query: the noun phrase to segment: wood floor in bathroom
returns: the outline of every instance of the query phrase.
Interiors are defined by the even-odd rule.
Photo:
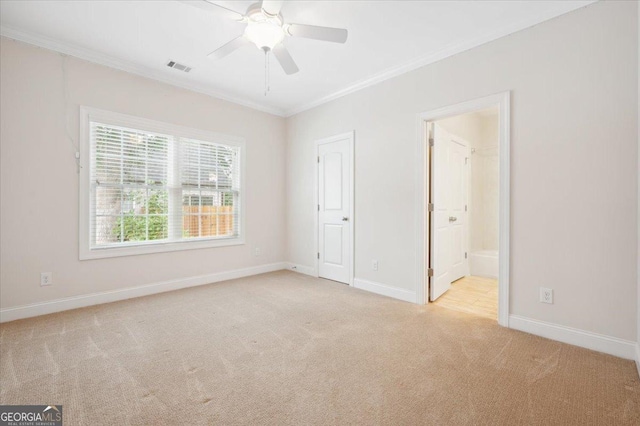
[[[497,319],[498,297],[498,281],[494,279],[472,276],[466,276],[452,283],[450,289],[434,302],[436,305],[493,319]]]

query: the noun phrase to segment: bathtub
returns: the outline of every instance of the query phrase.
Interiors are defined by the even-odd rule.
[[[470,266],[470,275],[498,279],[498,250],[478,250],[470,253],[469,265]]]

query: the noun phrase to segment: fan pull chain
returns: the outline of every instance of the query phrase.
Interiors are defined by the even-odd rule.
[[[263,48],[265,53],[265,69],[264,82],[265,80],[264,96],[267,96],[267,94],[270,90],[269,83],[269,55],[268,57],[269,49],[267,48]]]
[[[267,54],[267,92],[270,92],[270,56],[272,55],[269,55],[270,51],[268,51]]]
[[[264,96],[267,96],[268,92],[270,92],[270,62],[269,55],[270,49],[269,49],[265,47],[263,49],[265,53],[265,83]]]

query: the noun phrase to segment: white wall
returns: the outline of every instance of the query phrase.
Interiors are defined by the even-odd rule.
[[[416,291],[416,243],[414,187],[418,113],[508,90],[512,90],[511,209],[511,270],[510,313],[632,341],[637,340],[637,204],[638,147],[637,4],[633,2],[601,2],[349,95],[287,119],[287,217],[289,225],[288,259],[296,264],[314,266],[313,142],[317,139],[355,129],[355,166],[355,274],[358,278],[409,291]],[[554,305],[538,303],[539,286],[554,288]],[[371,259],[379,259],[379,271],[371,270]]]
[[[637,283],[638,281],[637,290],[637,328],[636,361],[639,374],[640,374],[640,172],[638,172],[638,219],[637,223],[638,228],[637,247]],[[640,2],[638,2],[638,69],[637,67],[638,75],[638,163],[637,167],[640,171]]]
[[[467,141],[472,147],[477,148],[484,144],[482,132],[483,118],[478,112],[470,113],[457,115],[439,120],[437,120],[437,124],[443,127],[446,131]]]
[[[0,307],[5,308],[60,298],[106,291],[283,261],[285,248],[284,233],[285,123],[284,119],[147,79],[72,58],[63,59],[59,54],[3,38],[0,47],[1,128],[0,132],[1,183]],[[246,138],[246,245],[86,261],[78,261],[78,176],[74,155],[76,149],[66,135],[65,123],[75,144],[78,140],[78,105],[83,105]],[[40,271],[53,271],[54,286],[40,288]],[[63,63],[66,68],[67,101],[64,94]],[[261,247],[261,257],[252,256],[253,247]]]
[[[493,116],[482,117],[481,124],[481,143],[472,157],[471,163],[473,168],[475,163],[477,178],[477,186],[474,191],[479,195],[478,205],[473,209],[478,212],[481,229],[480,235],[481,239],[478,249],[483,250],[499,250],[499,118],[497,114]]]

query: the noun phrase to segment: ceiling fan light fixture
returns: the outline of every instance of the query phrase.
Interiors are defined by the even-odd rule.
[[[258,21],[250,19],[245,30],[245,37],[255,44],[260,50],[271,50],[284,39],[285,34],[281,24],[279,24],[273,20],[269,19]]]
[[[337,43],[345,43],[349,32],[345,29],[311,25],[307,24],[285,23],[280,11],[286,0],[261,0],[248,7],[246,14],[242,14],[214,3],[210,0],[181,0],[186,3],[202,9],[212,11],[247,25],[243,34],[222,45],[207,56],[213,59],[220,59],[240,48],[253,44],[264,53],[265,63],[265,96],[269,89],[268,79],[269,73],[269,60],[272,55],[281,66],[284,72],[288,75],[297,73],[299,69],[283,42],[284,37],[297,37]]]

